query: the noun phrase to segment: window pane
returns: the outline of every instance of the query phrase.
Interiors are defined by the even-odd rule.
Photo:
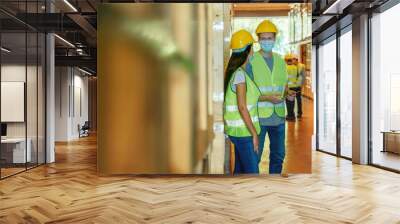
[[[352,34],[351,30],[343,34],[340,38],[340,66],[341,70],[340,83],[340,109],[341,131],[341,155],[347,157],[352,158]]]
[[[318,50],[319,59],[318,72],[318,110],[317,112],[319,116],[318,119],[318,149],[332,153],[336,153],[336,41],[332,39],[332,41],[320,46]]]
[[[26,149],[26,121],[24,116],[25,110],[26,73],[26,34],[24,30],[20,32],[2,32],[1,37],[1,48],[7,50],[1,50],[1,119],[2,129],[1,152],[1,172],[2,178],[25,170],[26,161],[30,161],[30,149],[28,143],[28,152]]]
[[[371,109],[372,123],[371,127],[372,137],[372,163],[398,170],[400,170],[400,134],[400,108],[398,95],[400,95],[400,68],[398,65],[398,52],[400,52],[400,45],[397,43],[400,38],[400,33],[393,27],[398,27],[398,21],[400,21],[400,3],[392,8],[380,14],[375,15],[372,19],[372,76],[371,80],[372,96]]]
[[[1,64],[1,122],[2,135],[0,151],[0,168],[1,178],[23,171],[45,161],[45,91],[45,35],[39,31],[10,16],[4,12],[0,12],[3,23],[0,23]],[[32,14],[45,12],[45,0],[36,0],[34,1],[0,1],[0,7],[19,18],[23,18],[26,12]],[[36,18],[34,15],[31,20]]]

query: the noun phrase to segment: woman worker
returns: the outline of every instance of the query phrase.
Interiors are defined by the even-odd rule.
[[[248,75],[245,70],[246,66],[249,62],[249,58],[251,58],[253,53],[252,47],[254,40],[249,32],[243,30],[239,30],[232,35],[231,42],[232,53],[225,74],[225,91],[224,112],[225,132],[229,137],[235,148],[235,163],[234,174],[245,173],[258,173],[258,152],[260,127],[258,119],[258,111],[257,104],[261,93],[256,85]]]

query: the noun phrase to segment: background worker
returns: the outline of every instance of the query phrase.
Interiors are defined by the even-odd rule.
[[[253,54],[252,47],[254,40],[250,33],[244,30],[239,30],[232,35],[231,42],[232,55],[229,60],[225,75],[225,90],[224,113],[225,132],[235,147],[235,162],[234,173],[258,173],[258,159],[259,137],[260,129],[257,106],[258,100],[261,94],[258,88],[254,82],[248,75],[244,69],[249,62],[249,58]]]
[[[285,156],[285,107],[284,98],[286,97],[287,83],[287,74],[285,62],[281,56],[272,51],[278,31],[275,25],[270,20],[264,20],[257,27],[256,32],[261,49],[260,51],[254,53],[254,55],[246,69],[251,78],[254,80],[260,90],[262,95],[259,100],[258,107],[258,111],[261,128],[259,154],[259,162],[261,159],[267,132],[270,140],[269,174],[278,174],[282,172],[282,167]]]
[[[297,55],[293,54],[288,54],[285,56],[285,60],[287,64],[288,78],[288,86],[290,90],[292,90],[296,92],[295,98],[289,97],[286,99],[287,111],[287,120],[290,121],[295,121],[295,112],[294,114],[295,100],[297,103],[297,118],[301,118],[302,116],[302,98],[301,94],[302,86],[304,82],[304,73],[305,67],[303,64],[299,63],[298,64],[298,60]]]

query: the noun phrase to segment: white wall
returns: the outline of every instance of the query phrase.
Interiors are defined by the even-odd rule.
[[[55,100],[55,141],[67,141],[79,138],[78,124],[83,125],[88,119],[88,78],[81,72],[75,68],[69,67],[56,67]]]
[[[8,65],[2,65],[1,68],[1,81],[18,81],[25,82],[26,69],[25,65],[20,65],[16,64],[10,65],[12,64]],[[23,122],[9,122],[11,123],[7,123],[7,137],[25,137],[25,123]],[[1,110],[5,110],[7,108],[1,108]]]
[[[1,68],[1,81],[18,81],[25,82],[26,69],[25,65],[11,64],[9,65],[2,65]],[[7,137],[25,137],[25,122],[9,122],[11,123],[7,123]],[[1,110],[5,110],[7,108],[1,108]]]
[[[69,105],[69,94],[68,96],[70,80],[69,68],[65,67],[56,67],[55,70],[55,141],[68,141],[68,132],[69,125],[68,127],[69,111],[68,112]]]
[[[77,74],[77,70],[74,70],[74,84],[73,82],[74,90],[72,98],[75,101],[70,104],[75,106],[71,109],[72,113],[71,126],[71,130],[70,135],[74,138],[78,138],[79,136],[78,127],[77,129],[78,124],[83,125],[85,121],[88,121],[88,77],[83,77],[80,72]]]

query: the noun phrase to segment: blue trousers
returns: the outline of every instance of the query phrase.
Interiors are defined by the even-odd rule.
[[[235,148],[235,161],[234,174],[249,173],[259,174],[258,163],[258,156],[256,152],[254,151],[254,147],[252,137],[235,137],[229,136],[230,140],[234,144]]]
[[[268,134],[270,140],[270,144],[269,167],[269,174],[280,174],[282,171],[282,166],[284,161],[285,155],[285,124],[281,124],[277,126],[261,126],[261,131],[259,141],[260,146],[259,147],[258,162],[260,162],[264,146],[266,134]]]

